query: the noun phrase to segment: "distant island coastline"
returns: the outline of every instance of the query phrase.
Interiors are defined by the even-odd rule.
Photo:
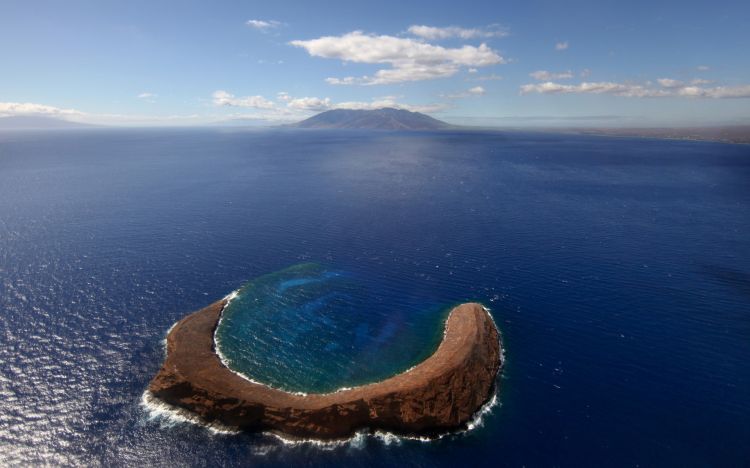
[[[435,435],[463,427],[491,396],[496,384],[496,377],[502,366],[502,358],[499,334],[489,314],[479,303],[466,303],[453,308],[446,322],[444,337],[434,354],[408,371],[379,382],[326,394],[305,394],[291,393],[248,380],[223,365],[214,348],[214,333],[226,303],[224,299],[185,317],[170,330],[167,339],[167,356],[163,365],[148,387],[149,395],[169,404],[192,412],[208,423],[217,423],[250,431],[272,431],[296,438],[311,438],[325,440],[346,438],[361,430],[385,430],[401,434],[427,436]]]
[[[77,129],[98,128],[98,126],[84,123],[77,122],[49,116],[39,115],[19,115],[15,116],[0,117],[0,130],[62,130]]]
[[[648,138],[657,139],[716,142],[731,144],[750,144],[750,125],[695,126],[689,127],[524,127],[506,126],[502,127],[464,126],[451,124],[422,113],[394,108],[381,108],[364,110],[335,109],[322,112],[299,122],[276,126],[276,128],[315,129],[385,130],[392,131],[440,131],[444,130],[469,131],[522,131],[548,133],[589,135],[607,137]],[[66,120],[62,118],[40,115],[22,115],[16,116],[0,117],[0,131],[29,130],[63,130],[120,128],[124,127],[94,125]],[[216,126],[237,126],[238,121],[224,121],[210,124]]]
[[[744,125],[735,125],[733,126],[700,127],[626,128],[578,128],[566,129],[565,133],[571,133],[609,137],[625,137],[696,141],[717,142],[733,144],[750,144],[750,126]]]
[[[442,130],[456,128],[460,128],[429,116],[422,113],[393,108],[382,108],[371,110],[360,110],[336,109],[323,112],[297,123],[287,126],[292,128],[313,129],[361,129],[384,130]]]
[[[313,129],[356,129],[418,131],[451,130],[480,131],[538,131],[546,133],[568,133],[612,137],[628,137],[679,140],[708,141],[735,144],[750,144],[750,125],[690,127],[632,128],[601,127],[541,128],[482,127],[453,125],[421,113],[392,108],[383,108],[371,110],[356,110],[336,109],[323,112],[297,123],[286,125],[287,128]]]

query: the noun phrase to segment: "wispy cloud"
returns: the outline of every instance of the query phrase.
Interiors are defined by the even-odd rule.
[[[533,78],[540,81],[548,81],[560,79],[569,79],[573,78],[573,74],[570,70],[563,72],[559,72],[557,73],[544,70],[539,70],[528,74]]]
[[[313,111],[318,112],[328,110],[332,108],[332,104],[330,98],[306,97],[289,99],[286,105],[290,108],[300,110]]]
[[[705,72],[703,71],[709,71],[710,69],[710,67],[705,65],[699,65],[699,66],[695,68],[699,71]]]
[[[158,96],[159,95],[149,92],[143,92],[137,95],[138,100],[139,99],[150,103],[155,103]]]
[[[473,68],[505,63],[505,59],[485,44],[478,46],[465,45],[457,48],[447,48],[413,39],[382,35],[378,36],[355,31],[339,36],[326,36],[310,40],[294,40],[290,44],[304,49],[312,56],[358,63],[390,65],[390,68],[377,70],[373,76],[330,78],[326,80],[329,84],[344,85],[360,84],[365,85],[389,84],[449,77],[458,72],[462,67]]]
[[[584,82],[577,84],[562,84],[549,81],[543,83],[522,85],[520,89],[521,94],[606,94],[625,97],[651,98],[662,97],[680,97],[726,99],[735,98],[750,98],[750,85],[705,87],[696,85],[694,81],[688,84],[681,81],[667,78],[659,78],[657,88],[649,83],[643,85],[637,84],[610,82]]]
[[[299,118],[307,115],[311,112],[320,112],[335,109],[359,109],[368,110],[389,107],[421,112],[436,112],[447,109],[447,104],[438,103],[419,105],[400,103],[395,95],[376,98],[369,101],[348,101],[336,103],[328,97],[323,98],[317,97],[295,97],[286,92],[278,92],[274,101],[261,96],[236,97],[232,94],[219,89],[212,94],[212,100],[215,105],[221,107],[235,107],[259,110],[263,119],[270,120],[281,118]],[[484,90],[477,87],[469,91],[475,94],[483,93]]]
[[[247,26],[259,31],[263,32],[267,32],[273,29],[275,29],[283,25],[283,23],[279,21],[273,20],[266,20],[252,19],[245,22]]]
[[[710,98],[726,99],[739,98],[750,98],[750,85],[730,86],[720,86],[707,88],[693,85],[680,88],[677,91],[677,95],[685,97]]]
[[[120,126],[143,125],[162,125],[167,126],[206,123],[208,116],[195,114],[187,115],[150,115],[103,113],[91,113],[73,109],[66,109],[48,105],[32,103],[0,102],[0,117],[21,116],[44,116],[78,122]]]
[[[437,27],[422,25],[413,25],[408,28],[408,32],[413,35],[430,40],[436,40],[452,38],[468,39],[479,38],[505,37],[509,35],[508,30],[495,25],[484,28],[466,28],[455,26]]]
[[[73,109],[66,109],[42,104],[32,103],[4,102],[0,102],[0,116],[7,117],[7,116],[28,115],[41,115],[61,117],[78,116],[84,115],[83,112]]]
[[[361,110],[371,110],[383,108],[392,108],[401,109],[419,112],[438,112],[446,109],[448,105],[442,104],[436,104],[416,105],[400,103],[396,96],[386,96],[373,99],[369,101],[347,101],[335,103],[328,98],[307,97],[291,99],[287,104],[290,109],[319,112],[327,110],[338,109]]]
[[[684,86],[683,82],[678,80],[666,78],[660,78],[656,80],[658,84],[662,87],[667,88],[678,88]]]
[[[340,109],[360,109],[367,110],[378,109],[386,107],[401,109],[417,112],[429,113],[438,112],[445,110],[449,107],[447,104],[440,103],[420,105],[415,105],[399,103],[395,97],[386,97],[373,99],[372,101],[351,101],[338,103],[333,107]]]
[[[653,97],[661,95],[667,95],[667,91],[650,89],[639,85],[623,84],[612,82],[584,82],[575,85],[561,84],[553,82],[545,82],[537,84],[526,84],[521,86],[521,94],[529,94],[533,93],[546,94],[608,94],[631,97]]]
[[[569,42],[567,41],[563,41],[561,42],[557,42],[555,45],[555,50],[559,51],[563,51],[568,49],[569,47]]]
[[[217,106],[236,107],[263,109],[271,109],[275,107],[275,104],[271,101],[259,95],[242,97],[236,97],[232,94],[222,90],[217,90],[212,95],[213,104]]]
[[[457,93],[445,94],[441,96],[449,99],[460,99],[464,98],[471,97],[481,96],[486,94],[486,90],[481,86],[475,86],[464,91]]]

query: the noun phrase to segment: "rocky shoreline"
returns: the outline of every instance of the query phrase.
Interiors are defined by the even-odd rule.
[[[272,431],[296,438],[311,438],[325,440],[346,438],[363,429],[382,430],[407,435],[429,436],[464,427],[474,414],[491,397],[502,362],[499,334],[489,314],[480,304],[466,303],[453,308],[446,322],[444,337],[435,353],[408,371],[382,381],[332,393],[303,395],[287,392],[245,379],[223,365],[214,348],[214,333],[227,300],[220,300],[182,319],[172,328],[167,337],[167,356],[161,369],[151,382],[148,389],[153,396],[171,405],[191,411],[209,424],[213,422],[251,431]]]

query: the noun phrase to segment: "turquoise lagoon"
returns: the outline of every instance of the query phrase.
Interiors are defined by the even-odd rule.
[[[314,263],[303,263],[251,280],[238,290],[225,309],[215,334],[217,350],[228,367],[246,377],[275,387],[297,392],[328,392],[384,379],[412,367],[433,353],[440,341],[449,306],[425,305],[397,303],[378,293],[378,286],[373,279]]]

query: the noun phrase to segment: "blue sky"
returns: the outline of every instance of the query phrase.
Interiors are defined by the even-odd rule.
[[[259,124],[297,120],[326,109],[392,106],[418,110],[455,123],[509,126],[587,125],[624,126],[750,123],[750,2],[745,0],[702,2],[579,1],[471,2],[441,1],[211,2],[171,1],[3,1],[0,7],[0,115],[45,114],[73,120],[120,125],[194,125],[234,119]]]

